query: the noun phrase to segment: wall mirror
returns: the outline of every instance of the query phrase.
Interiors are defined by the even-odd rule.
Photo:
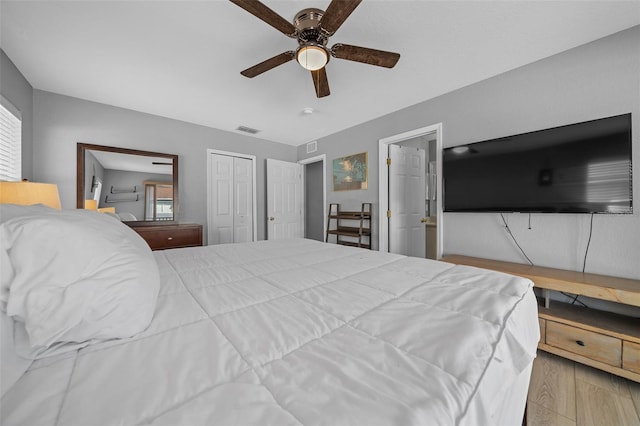
[[[124,222],[132,226],[158,225],[178,222],[179,203],[178,170],[178,155],[90,144],[77,143],[77,208],[89,208],[116,214]]]

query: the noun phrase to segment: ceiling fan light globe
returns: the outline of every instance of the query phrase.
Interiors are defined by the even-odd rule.
[[[321,47],[312,45],[303,46],[297,51],[296,58],[299,64],[304,68],[311,71],[315,71],[320,69],[324,67],[328,61],[329,57],[325,49]]]

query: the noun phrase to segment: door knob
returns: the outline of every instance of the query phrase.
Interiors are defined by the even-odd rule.
[[[269,221],[273,221],[276,219],[273,217],[269,217],[269,219],[268,217]]]
[[[422,218],[421,218],[420,222],[423,223],[427,223],[428,221],[428,219],[424,217]]]

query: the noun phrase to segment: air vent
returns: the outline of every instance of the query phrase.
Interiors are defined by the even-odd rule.
[[[307,154],[312,153],[317,151],[317,141],[313,141],[308,143],[307,142],[306,149]]]
[[[256,134],[261,131],[259,130],[244,126],[238,126],[236,130],[251,134]]]

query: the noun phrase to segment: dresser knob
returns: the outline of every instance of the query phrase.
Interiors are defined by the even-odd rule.
[[[168,237],[167,240],[171,241],[172,239],[173,241],[173,237]]]
[[[580,345],[578,346],[583,346],[584,348],[585,344],[584,342],[580,340],[576,340],[576,344]]]

